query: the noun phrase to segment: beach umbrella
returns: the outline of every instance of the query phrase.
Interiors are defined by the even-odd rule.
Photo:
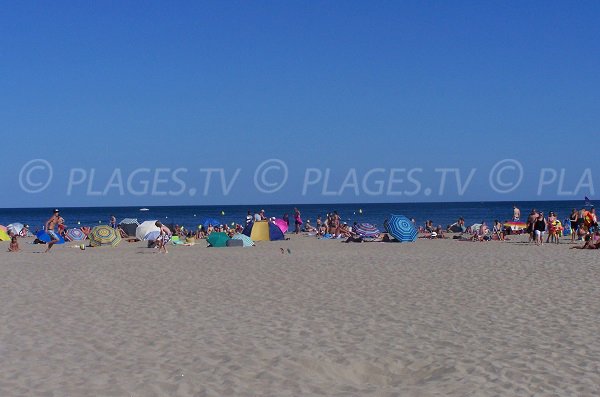
[[[221,225],[221,223],[219,219],[213,218],[208,217],[203,219],[202,224],[206,230],[206,227],[207,229],[209,225],[212,225],[213,227]]]
[[[117,246],[121,241],[120,235],[117,230],[109,226],[105,225],[100,225],[94,227],[88,236],[90,240],[90,245],[94,247],[99,246],[106,245]]]
[[[156,220],[149,220],[151,221],[146,221],[141,224],[136,228],[135,235],[137,239],[141,240],[145,240],[145,237],[149,232],[154,231],[160,231],[160,227],[159,229],[156,225],[155,226]]]
[[[71,228],[67,230],[66,234],[66,238],[70,241],[80,241],[85,240],[87,236],[86,235],[81,229],[77,228]]]
[[[418,233],[416,228],[414,224],[406,216],[400,215],[391,215],[391,217],[384,222],[384,226],[387,232],[393,237],[397,240],[401,242],[413,242],[416,240]]]
[[[373,238],[375,238],[379,236],[381,232],[374,225],[367,223],[357,223],[359,224],[355,224],[352,228],[353,232],[362,237]]]
[[[243,247],[247,247],[254,246],[255,244],[253,240],[250,237],[239,233],[232,236],[232,239],[239,240],[241,240],[243,243]]]
[[[285,233],[287,232],[289,227],[286,221],[282,219],[276,219],[272,222],[283,232],[281,233]]]
[[[0,230],[0,241],[10,241],[11,239],[9,235],[4,230]]]
[[[230,239],[228,235],[226,233],[222,232],[213,232],[207,237],[207,241],[211,247],[226,247],[226,242]]]
[[[2,225],[0,225],[0,231],[8,232],[7,231],[7,227]]]
[[[6,229],[7,232],[10,232],[16,235],[20,235],[24,227],[24,225],[20,223],[12,223],[7,226]]]
[[[141,240],[151,241],[155,240],[159,237],[160,233],[160,231],[158,231],[154,230],[156,231],[151,231],[145,235],[143,239]]]

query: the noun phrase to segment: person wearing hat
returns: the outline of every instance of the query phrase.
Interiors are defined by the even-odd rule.
[[[52,216],[48,220],[45,225],[45,229],[46,233],[50,236],[51,240],[48,244],[45,252],[49,252],[52,247],[55,243],[59,241],[58,234],[54,230],[58,223],[61,218],[58,209],[55,209]]]

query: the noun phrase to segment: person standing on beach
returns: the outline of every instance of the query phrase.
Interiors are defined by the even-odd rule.
[[[58,223],[61,218],[59,214],[59,210],[55,209],[52,216],[48,219],[45,225],[45,232],[50,236],[51,240],[48,244],[47,248],[44,252],[49,252],[52,247],[55,243],[59,241],[59,237],[54,230]]]
[[[515,205],[513,205],[513,222],[519,222],[520,220],[520,214],[521,216],[520,209]]]
[[[117,221],[115,216],[113,215],[111,215],[109,223],[110,227],[114,229],[117,229]]]
[[[156,238],[156,243],[159,250],[158,252],[164,251],[164,253],[168,253],[166,246],[167,243],[171,240],[172,234],[171,230],[166,226],[164,225],[159,221],[155,222],[155,226],[159,228],[159,235],[157,239]]]
[[[578,218],[579,218],[577,209],[575,208],[574,207],[570,215],[569,219],[571,230],[571,242],[574,243],[576,239],[579,225],[578,222]]]
[[[300,232],[300,228],[303,222],[302,223],[301,215],[300,211],[296,208],[294,208],[294,212],[295,230],[295,234],[299,234]]]

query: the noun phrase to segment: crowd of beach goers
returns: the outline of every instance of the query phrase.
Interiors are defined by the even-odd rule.
[[[544,212],[533,208],[526,217],[522,217],[520,209],[515,204],[510,220],[501,221],[497,219],[489,224],[484,220],[467,226],[463,217],[459,217],[453,224],[443,227],[428,219],[420,227],[413,218],[410,219],[420,238],[433,239],[453,238],[463,241],[504,241],[514,235],[527,234],[531,244],[559,243],[561,237],[568,236],[571,243],[582,241],[582,246],[572,248],[595,249],[600,248],[600,234],[595,207],[591,206],[572,210],[568,217],[560,218],[559,214],[549,210],[547,216]],[[336,210],[317,216],[314,222],[309,219],[303,220],[300,210],[294,207],[291,217],[287,212],[279,218],[266,215],[264,208],[255,212],[248,211],[245,220],[238,223],[227,224],[220,223],[216,220],[200,225],[194,231],[178,224],[165,224],[159,221],[154,224],[160,232],[150,246],[165,250],[165,246],[175,237],[187,245],[193,245],[197,240],[205,239],[214,232],[225,233],[230,237],[243,232],[248,223],[264,221],[276,223],[283,233],[301,234],[322,239],[341,239],[345,242],[382,241],[395,241],[385,230],[381,231],[370,225],[377,233],[366,236],[357,231],[363,224],[345,222]],[[29,231],[29,225],[21,225],[17,228],[3,228],[10,238],[9,251],[19,252],[20,248],[18,238],[23,237],[36,237],[39,231],[45,231],[50,238],[50,242],[34,238],[33,243],[46,244],[48,252],[60,238],[70,240],[67,225],[59,210],[55,209],[52,215],[44,222],[42,227],[33,231]],[[110,215],[106,224],[113,228],[125,240],[131,242],[139,241],[138,237],[127,232],[114,215]],[[92,227],[76,225],[86,237],[91,231]]]

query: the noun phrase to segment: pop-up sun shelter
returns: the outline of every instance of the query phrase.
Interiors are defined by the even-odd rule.
[[[284,239],[284,235],[279,227],[275,224],[268,221],[257,221],[247,224],[242,233],[250,237],[254,241],[271,241],[282,240]]]

